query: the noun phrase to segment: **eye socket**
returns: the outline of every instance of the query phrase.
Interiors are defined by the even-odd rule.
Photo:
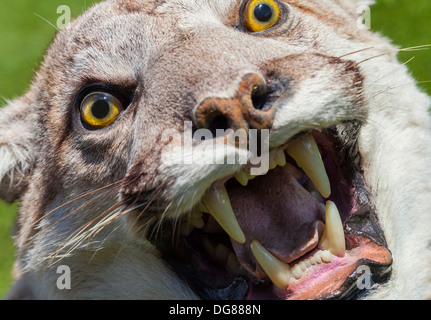
[[[258,32],[266,30],[272,27],[279,22],[281,14],[281,9],[277,2],[273,0],[250,0],[246,5],[244,9],[243,16],[243,20],[244,26],[248,31],[253,32]]]
[[[116,121],[122,111],[124,111],[124,108],[120,101],[112,95],[107,93],[101,92],[93,92],[84,98],[81,104],[81,119],[85,125],[92,129],[101,129],[106,127],[110,125]]]

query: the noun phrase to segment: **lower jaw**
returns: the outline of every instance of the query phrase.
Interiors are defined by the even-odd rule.
[[[372,286],[362,285],[358,282],[363,276],[375,285],[387,279],[392,261],[391,254],[386,247],[385,241],[374,212],[367,202],[361,201],[361,181],[360,177],[353,182],[354,190],[347,196],[343,196],[346,192],[346,180],[339,170],[327,164],[334,159],[327,153],[328,160],[324,159],[326,169],[330,171],[331,183],[337,190],[330,196],[337,204],[341,204],[341,217],[343,221],[346,250],[342,256],[337,256],[327,252],[323,253],[325,257],[319,262],[311,258],[322,253],[317,247],[289,264],[292,270],[300,268],[299,275],[291,278],[284,290],[278,289],[268,278],[259,279],[247,272],[242,268],[227,268],[216,258],[201,253],[207,251],[202,244],[207,235],[197,230],[185,238],[177,238],[176,245],[172,247],[172,234],[167,235],[165,239],[156,239],[156,244],[168,262],[177,273],[181,279],[185,279],[196,292],[204,299],[324,299],[349,298],[365,294]],[[330,141],[326,140],[321,133],[316,133],[315,138],[322,149],[329,149]],[[232,241],[225,234],[225,238],[222,242],[228,244]]]
[[[346,254],[342,257],[332,256],[326,261],[305,266],[300,279],[292,278],[285,290],[279,290],[269,278],[258,279],[241,268],[233,272],[206,254],[202,244],[206,237],[197,229],[186,238],[178,238],[172,247],[172,237],[166,233],[165,238],[157,238],[154,243],[161,252],[163,256],[181,280],[186,281],[200,298],[206,300],[313,300],[336,299],[355,299],[365,296],[372,290],[389,279],[391,272],[392,257],[390,251],[386,248],[385,241],[379,231],[376,218],[374,212],[365,210],[351,217],[345,224]],[[289,266],[299,265],[313,256],[324,251],[316,248],[292,263]],[[223,237],[217,235],[218,241]]]
[[[368,238],[360,236],[346,235],[348,240],[354,242],[356,246],[347,250],[344,257],[331,256],[331,261],[307,268],[299,280],[293,279],[289,284],[286,289],[282,291],[278,290],[274,291],[279,298],[284,300],[337,299],[348,299],[355,298],[368,293],[367,289],[371,289],[379,283],[386,281],[390,274],[392,260],[391,253],[383,246],[378,245]],[[256,292],[256,296],[250,295],[249,297],[255,299],[263,298]]]

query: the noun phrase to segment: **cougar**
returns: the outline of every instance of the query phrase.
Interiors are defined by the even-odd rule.
[[[0,198],[9,202],[20,201],[15,238],[17,253],[10,299],[427,299],[431,297],[431,157],[430,99],[410,76],[405,63],[397,62],[398,49],[386,38],[358,26],[357,8],[362,2],[351,0],[115,0],[99,2],[60,31],[50,45],[27,93],[0,109]]]

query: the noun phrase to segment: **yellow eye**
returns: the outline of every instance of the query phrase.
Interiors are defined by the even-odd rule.
[[[266,30],[274,26],[280,19],[281,11],[279,5],[273,0],[250,0],[247,4],[245,8],[243,17],[244,25],[248,31],[253,32],[258,32]]]
[[[81,117],[83,121],[89,128],[94,129],[101,129],[106,127],[113,123],[117,119],[119,115],[124,109],[120,101],[113,96],[107,93],[100,92],[92,93],[85,97],[81,105]]]

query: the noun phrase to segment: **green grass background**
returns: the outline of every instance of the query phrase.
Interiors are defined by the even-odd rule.
[[[76,1],[66,0],[49,0],[39,1],[15,0],[13,1],[0,1],[0,104],[5,105],[3,100],[21,96],[28,88],[33,74],[56,31],[45,19],[55,25],[59,15],[56,11],[58,6],[65,4],[70,7],[74,17],[78,15],[97,0],[83,0]],[[381,33],[392,39],[395,44],[404,47],[431,44],[431,0],[378,0],[378,4],[371,8],[372,29]],[[14,250],[12,241],[10,237],[17,208],[17,204],[9,205],[0,202],[0,298],[4,298],[11,283],[11,273],[14,257]],[[401,61],[406,61],[414,55],[415,59],[408,65],[415,78],[419,81],[431,81],[431,50],[407,52],[400,53],[399,57]],[[431,83],[420,83],[422,88],[431,94]]]

